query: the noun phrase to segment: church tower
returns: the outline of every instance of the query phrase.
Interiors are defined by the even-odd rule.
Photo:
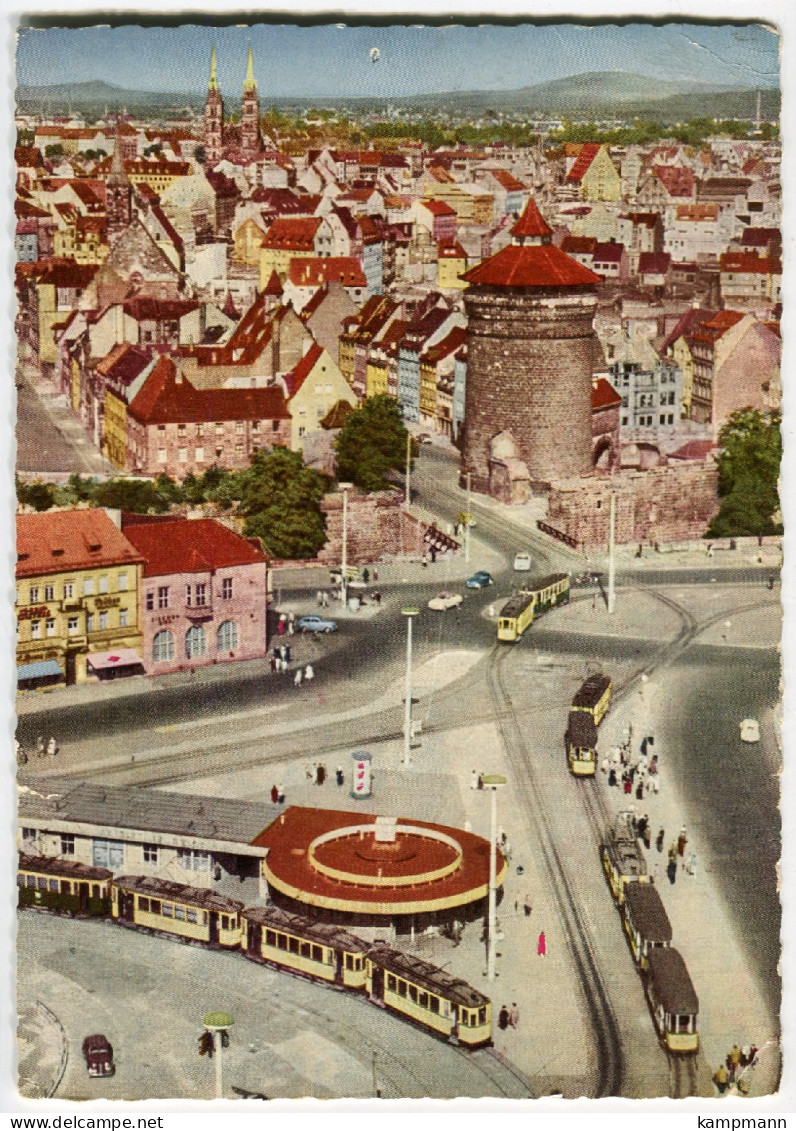
[[[130,225],[132,213],[132,185],[125,171],[121,151],[121,138],[117,120],[117,126],[114,150],[110,172],[106,180],[106,223],[108,242],[112,246],[120,236]]]
[[[216,76],[216,56],[214,46],[211,50],[210,76],[204,115],[204,146],[206,157],[206,167],[211,169],[221,160],[223,148],[223,102]]]
[[[260,122],[259,101],[256,82],[253,71],[253,57],[251,46],[248,51],[247,71],[243,86],[240,138],[241,151],[244,156],[252,159],[259,155],[262,149],[260,130]]]

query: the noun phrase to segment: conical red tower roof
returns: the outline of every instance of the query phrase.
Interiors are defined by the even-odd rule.
[[[276,270],[273,270],[269,280],[263,292],[264,295],[279,297],[283,296],[283,288]]]
[[[552,230],[544,219],[533,197],[530,196],[523,213],[510,230],[513,237],[548,237],[552,236]]]

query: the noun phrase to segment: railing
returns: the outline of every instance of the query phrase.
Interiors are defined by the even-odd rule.
[[[553,527],[541,520],[537,520],[537,528],[544,533],[565,544],[574,549],[578,549],[578,544],[577,540]]]

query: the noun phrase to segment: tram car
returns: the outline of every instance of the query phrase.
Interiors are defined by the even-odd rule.
[[[537,617],[556,605],[568,603],[570,598],[570,574],[557,573],[546,577],[525,587],[517,594],[509,599],[503,607],[499,616],[497,634],[498,640],[510,642],[517,640]]]
[[[366,955],[370,944],[342,929],[331,924],[319,923],[276,907],[249,907],[242,913],[243,926],[241,946],[247,958],[341,988],[365,993]]]
[[[592,716],[582,711],[570,710],[567,729],[565,736],[565,746],[570,772],[576,776],[594,776],[597,759],[597,727]]]
[[[656,887],[650,883],[631,882],[626,885],[624,891],[624,902],[621,907],[622,921],[634,959],[639,967],[643,970],[648,969],[650,954],[654,949],[670,947],[672,939],[672,928],[660,895]]]
[[[463,980],[419,958],[405,954],[385,944],[375,943],[368,950],[366,968],[366,989],[371,1002],[434,1034],[471,1050],[492,1044],[491,1033],[492,1026],[491,1001]]]
[[[573,699],[571,711],[585,713],[591,716],[596,727],[598,726],[608,711],[611,699],[612,683],[610,677],[600,674],[595,674],[588,677],[581,686]]]
[[[613,825],[608,830],[605,843],[599,846],[606,876],[614,898],[620,906],[624,903],[626,887],[632,882],[649,883],[650,879],[647,870],[646,861],[633,826],[633,815],[628,811],[622,811],[617,814]]]
[[[678,1053],[695,1053],[699,1046],[698,1023],[698,999],[683,959],[677,950],[670,946],[650,949],[644,984],[653,1019],[661,1041],[670,1051]]]
[[[244,904],[219,894],[210,889],[201,889],[154,877],[144,876],[122,876],[115,879],[112,884],[111,916],[122,924],[177,937],[185,941],[203,944],[211,948],[235,949],[240,946],[242,930],[241,914]]]
[[[86,865],[76,861],[29,855],[20,852],[18,864],[18,906],[41,907],[71,915],[107,917],[110,913],[112,873],[107,869]]]

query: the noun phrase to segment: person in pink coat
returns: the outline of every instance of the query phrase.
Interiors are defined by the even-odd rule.
[[[537,956],[546,956],[546,937],[543,931],[538,935]]]

